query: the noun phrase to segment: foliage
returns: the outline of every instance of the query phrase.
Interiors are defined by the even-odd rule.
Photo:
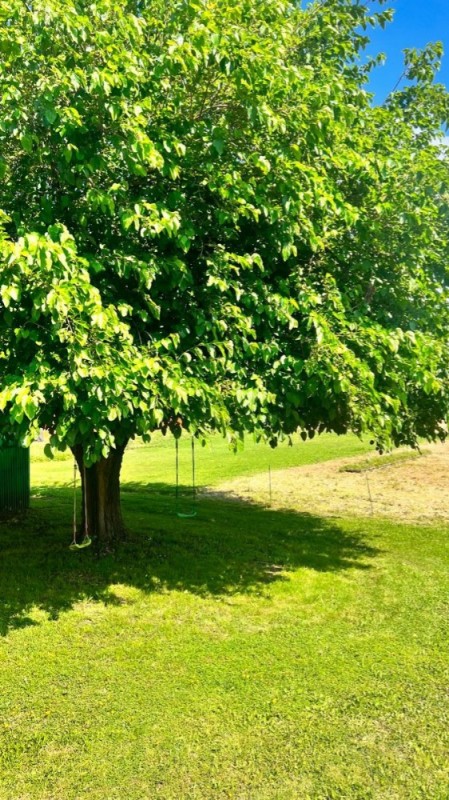
[[[181,425],[200,435],[212,429],[236,433],[251,429],[273,441],[300,428],[305,438],[323,430],[371,432],[380,446],[446,435],[447,363],[448,164],[435,138],[448,116],[447,93],[432,84],[439,48],[406,55],[411,86],[394,94],[384,108],[373,108],[366,87],[368,67],[359,60],[370,26],[388,22],[389,11],[370,12],[368,3],[339,0],[312,3],[305,11],[290,1],[137,0],[85,2],[0,0],[0,207],[2,211],[0,310],[1,430],[31,439],[42,425],[52,432],[49,449],[81,445],[90,464],[134,436],[170,427],[179,435]]]

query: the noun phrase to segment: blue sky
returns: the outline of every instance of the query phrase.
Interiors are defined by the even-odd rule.
[[[394,21],[383,30],[379,29],[371,33],[372,42],[369,48],[370,53],[384,52],[388,56],[385,65],[377,68],[371,79],[370,88],[375,94],[375,101],[381,103],[395,85],[403,70],[403,49],[407,47],[415,47],[420,48],[430,42],[439,40],[443,42],[446,52],[438,79],[449,87],[449,0],[390,0],[387,6],[395,9]]]
[[[372,42],[367,51],[371,56],[381,52],[386,53],[387,59],[384,65],[376,69],[372,76],[369,87],[374,93],[376,103],[382,103],[393,88],[403,72],[403,49],[408,48],[421,48],[430,42],[442,41],[446,52],[437,80],[443,83],[449,88],[449,0],[389,0],[385,6],[379,6],[377,0],[367,0],[373,11],[391,7],[395,11],[394,20],[384,30],[380,28],[368,31]],[[301,0],[304,6],[313,0]]]

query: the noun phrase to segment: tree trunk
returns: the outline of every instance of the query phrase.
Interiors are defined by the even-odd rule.
[[[120,475],[125,445],[112,450],[107,458],[103,458],[90,467],[84,467],[83,450],[81,446],[77,446],[72,450],[80,473],[82,486],[82,504],[81,525],[79,529],[80,537],[87,535],[91,538],[99,553],[104,554],[112,551],[118,543],[124,539],[125,533],[121,509],[120,496]]]

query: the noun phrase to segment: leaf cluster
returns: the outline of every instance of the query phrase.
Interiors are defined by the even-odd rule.
[[[233,436],[251,429],[272,442],[301,428],[304,438],[322,430],[372,432],[381,447],[444,435],[448,392],[446,359],[449,180],[447,155],[435,139],[447,117],[447,93],[432,82],[441,49],[407,53],[408,88],[393,94],[384,108],[373,108],[360,58],[371,27],[388,23],[390,11],[371,12],[369,3],[338,0],[312,3],[306,10],[287,0],[267,0],[263,3],[203,0],[131,0],[122,6],[113,0],[38,0],[30,4],[0,0],[0,206],[3,223],[0,250],[0,434],[31,438],[41,426],[51,430],[51,448],[81,445],[92,462],[135,435],[149,436],[156,429],[188,430],[201,436],[214,428]]]

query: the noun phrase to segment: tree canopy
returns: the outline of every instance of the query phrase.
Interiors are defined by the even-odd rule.
[[[323,0],[303,9],[289,0],[130,0],[121,4],[113,0],[0,0],[0,212],[0,434],[30,441],[42,426],[51,431],[50,448],[80,448],[88,466],[134,437],[169,427],[179,434],[181,426],[200,436],[213,429],[233,434],[253,430],[273,442],[300,429],[305,438],[323,430],[370,432],[381,447],[445,435],[448,385],[447,370],[449,171],[440,131],[449,119],[448,94],[434,80],[441,52],[440,45],[406,53],[405,81],[381,108],[374,106],[366,85],[373,63],[362,57],[371,26],[387,24],[392,15],[383,5],[353,0]]]

